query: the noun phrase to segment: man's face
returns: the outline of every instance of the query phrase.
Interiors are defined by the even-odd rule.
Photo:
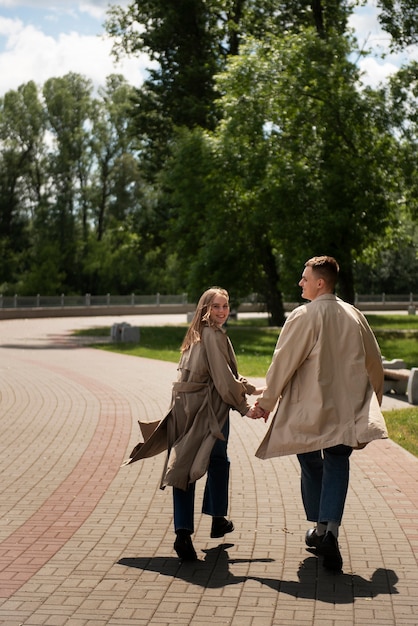
[[[319,292],[320,286],[318,277],[313,273],[312,267],[309,266],[304,268],[301,279],[298,284],[302,289],[301,295],[303,299],[312,301],[316,298]]]

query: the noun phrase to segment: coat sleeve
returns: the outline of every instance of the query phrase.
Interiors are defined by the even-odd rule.
[[[228,345],[228,338],[222,330],[207,327],[203,329],[202,339],[206,352],[210,375],[217,392],[225,403],[239,412],[244,416],[248,411],[250,406],[246,399],[246,393],[251,393],[254,388],[245,380],[234,374],[231,364],[234,368],[235,364],[230,362],[230,352],[232,348],[231,344]]]
[[[259,405],[264,409],[271,412],[274,408],[288,383],[296,371],[306,359],[315,345],[316,335],[314,326],[307,312],[306,306],[302,305],[293,311],[287,319],[279,336],[269,369],[266,375],[266,388],[258,400]]]
[[[380,404],[382,403],[384,384],[384,376],[382,358],[379,346],[374,334],[365,317],[360,312],[360,323],[365,353],[365,363],[369,379]]]

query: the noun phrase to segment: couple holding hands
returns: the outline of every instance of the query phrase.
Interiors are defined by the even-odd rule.
[[[227,454],[229,430],[229,412],[231,408],[251,419],[267,419],[272,412],[269,429],[255,453],[261,460],[296,453],[300,464],[302,500],[307,520],[316,524],[306,532],[305,543],[323,558],[324,568],[340,573],[343,563],[338,542],[338,538],[349,482],[349,458],[353,450],[364,447],[370,441],[388,436],[380,406],[383,392],[383,370],[380,350],[369,324],[359,310],[334,295],[340,266],[332,256],[317,256],[306,261],[299,284],[302,298],[309,301],[290,312],[280,333],[263,388],[257,388],[239,375],[233,347],[223,327],[229,316],[229,295],[224,289],[214,286],[203,293],[182,344],[177,380],[174,384],[170,409],[162,421],[143,430],[145,441],[136,445],[125,465],[167,451],[160,488],[172,485],[175,539],[174,548],[182,562],[198,559],[191,537],[194,531],[195,482],[206,474],[202,512],[212,517],[211,538],[219,538],[234,530],[233,522],[227,519],[230,463]],[[246,398],[253,394],[258,400],[251,406]]]

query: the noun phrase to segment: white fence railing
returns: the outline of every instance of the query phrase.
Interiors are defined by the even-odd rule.
[[[86,294],[78,296],[73,295],[47,296],[38,295],[34,296],[4,296],[0,294],[0,319],[8,319],[30,317],[64,317],[73,316],[155,314],[166,313],[189,313],[194,311],[195,303],[188,301],[187,294],[173,295],[165,295],[157,293],[152,295],[138,295],[134,294],[124,295],[96,295]],[[403,311],[409,314],[416,314],[418,307],[418,294],[357,294],[355,298],[355,304],[360,310],[369,312],[390,311]],[[251,294],[241,302],[237,310],[239,312],[266,312],[265,306],[256,294]],[[286,312],[293,310],[300,302],[287,301],[285,297],[284,308]]]
[[[147,295],[130,294],[126,295],[92,295],[87,293],[83,295],[71,295],[43,296],[39,294],[32,296],[21,296],[17,294],[10,296],[0,295],[0,309],[38,308],[95,307],[135,306],[188,305],[188,297],[186,293],[178,295],[164,295],[159,293]],[[355,294],[355,305],[363,308],[367,305],[389,305],[394,304],[411,305],[418,304],[418,294],[391,294],[382,293],[378,294]],[[262,300],[258,298],[256,294],[252,294],[243,300],[243,304],[262,305]]]
[[[56,296],[43,296],[38,294],[35,296],[21,296],[17,294],[13,296],[4,296],[0,294],[0,309],[19,308],[52,308],[103,306],[103,307],[118,306],[133,306],[146,305],[157,306],[167,304],[187,304],[187,294],[175,295],[163,295],[158,293],[150,295],[138,295],[134,294],[124,295],[96,295],[86,294],[78,296],[71,295],[67,296],[63,294]]]
[[[410,294],[390,294],[383,293],[379,294],[365,294],[367,295],[359,294],[355,294],[355,304],[362,304],[366,303],[383,304],[398,303],[411,304],[418,303],[418,294],[408,293]]]

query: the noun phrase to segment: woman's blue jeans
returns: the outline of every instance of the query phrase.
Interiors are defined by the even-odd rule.
[[[344,445],[339,445],[319,451],[297,454],[301,469],[301,485],[302,499],[307,518],[307,520],[321,523],[334,522],[341,524],[349,482],[349,458],[352,452],[352,448]]]
[[[202,507],[202,512],[211,516],[225,516],[228,508],[229,482],[229,478],[230,462],[227,455],[227,445],[229,434],[229,417],[222,430],[225,441],[217,439],[212,450],[208,467]],[[195,492],[195,483],[191,483],[186,491],[173,486],[174,524],[175,531],[185,529],[194,532],[194,514]]]

